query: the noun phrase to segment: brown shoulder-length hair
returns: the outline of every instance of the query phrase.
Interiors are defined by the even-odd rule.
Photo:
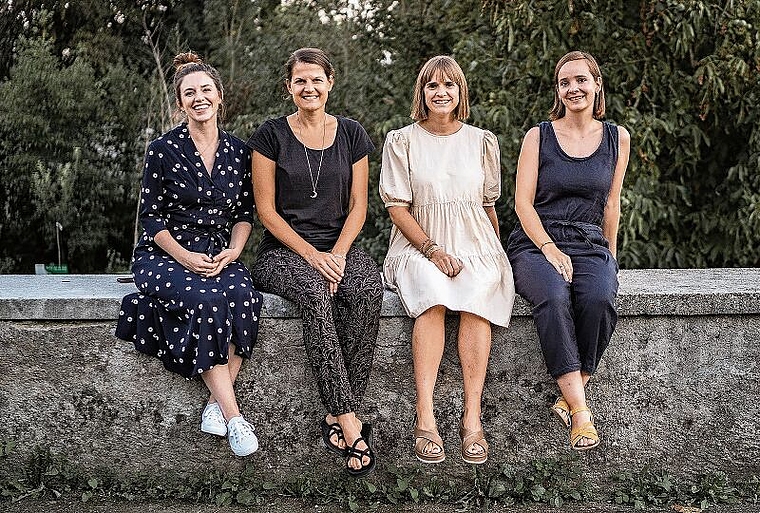
[[[428,60],[421,69],[419,73],[415,84],[411,109],[410,117],[416,121],[424,120],[428,118],[428,109],[425,102],[424,91],[424,86],[433,79],[439,73],[449,78],[459,86],[459,102],[454,112],[456,119],[460,121],[465,120],[470,114],[468,88],[465,76],[461,68],[453,58],[448,56],[437,56]]]
[[[173,60],[175,71],[173,78],[173,84],[177,106],[181,106],[181,94],[180,87],[183,80],[187,75],[197,72],[204,72],[209,76],[219,92],[221,103],[219,114],[219,120],[222,121],[224,117],[224,91],[220,74],[214,67],[202,61],[200,57],[193,52],[185,52],[175,56]]]
[[[594,100],[593,117],[596,119],[601,119],[605,117],[606,107],[603,82],[600,68],[596,60],[591,54],[581,51],[571,51],[560,58],[555,67],[553,83],[554,85],[554,104],[549,113],[549,118],[553,121],[564,117],[566,113],[566,109],[559,96],[558,74],[563,65],[570,61],[579,60],[586,60],[591,74],[595,82],[600,82],[600,90],[595,96]]]

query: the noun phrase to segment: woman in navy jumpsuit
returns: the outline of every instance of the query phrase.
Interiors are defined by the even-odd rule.
[[[242,141],[218,128],[217,118],[223,95],[221,81],[216,70],[190,53],[177,55],[174,82],[177,104],[188,120],[151,142],[146,154],[141,196],[140,219],[144,232],[135,249],[132,270],[139,293],[130,294],[123,299],[116,335],[133,343],[138,351],[160,358],[166,368],[187,378],[200,375],[212,394],[202,416],[201,431],[227,437],[234,454],[245,457],[259,447],[252,427],[241,416],[233,388],[243,358],[250,358],[252,345],[256,339],[262,296],[253,287],[248,269],[237,260],[250,234],[253,218],[253,202],[250,153]]]
[[[630,136],[625,128],[601,120],[605,112],[604,92],[600,69],[591,54],[576,51],[564,55],[557,64],[554,72],[555,102],[548,121],[532,128],[525,136],[518,163],[515,204],[519,222],[509,237],[507,252],[513,269],[516,291],[530,303],[547,369],[558,384],[561,393],[552,409],[571,430],[570,445],[574,450],[586,450],[598,446],[599,438],[586,399],[584,387],[594,372],[609,342],[617,320],[614,304],[618,286],[617,276],[616,243],[620,211],[620,195],[629,154]]]

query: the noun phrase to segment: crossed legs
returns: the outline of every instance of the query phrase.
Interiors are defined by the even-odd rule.
[[[234,345],[230,343],[228,351],[229,357],[227,365],[218,365],[200,375],[211,394],[208,403],[211,404],[217,401],[226,421],[228,421],[232,418],[240,415],[239,407],[235,395],[233,386],[242,364],[242,357],[236,354]]]
[[[575,413],[572,417],[568,416],[568,423],[572,422],[578,425],[583,425],[591,420],[591,415],[590,411],[585,410],[587,407],[585,391],[585,387],[592,375],[581,371],[573,371],[560,376],[556,380],[561,393],[568,405],[571,412],[579,409],[582,410]],[[588,438],[584,437],[575,444],[579,447],[584,447],[597,444],[597,442]]]

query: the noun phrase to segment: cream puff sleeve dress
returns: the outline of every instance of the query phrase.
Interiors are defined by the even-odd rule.
[[[384,146],[379,190],[386,207],[405,206],[431,239],[463,262],[464,267],[456,277],[451,278],[444,274],[415,247],[404,236],[394,225],[391,232],[388,251],[382,270],[388,287],[397,292],[408,315],[415,318],[434,305],[445,305],[449,310],[468,312],[482,317],[499,326],[508,326],[515,297],[512,270],[504,250],[483,207],[493,205],[500,195],[501,183],[498,139],[491,132],[464,124],[454,135],[436,136],[415,123],[388,133]]]

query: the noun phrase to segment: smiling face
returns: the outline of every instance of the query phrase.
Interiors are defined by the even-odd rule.
[[[459,86],[451,78],[440,72],[435,74],[431,80],[424,84],[423,90],[425,102],[429,117],[456,117],[454,113],[460,101],[460,95]]]
[[[557,76],[557,93],[561,101],[567,110],[571,112],[580,112],[586,109],[594,109],[594,101],[601,88],[601,77],[595,79],[592,74],[588,63],[584,58],[567,62],[561,67]]]
[[[290,79],[285,82],[289,93],[292,97],[293,101],[299,110],[310,111],[316,111],[324,108],[334,83],[332,76],[328,76],[321,65],[303,62],[296,62],[292,67]]]
[[[216,123],[218,111],[222,100],[220,93],[215,84],[213,79],[205,72],[199,71],[186,75],[182,80],[178,88],[179,92],[179,98],[178,103],[181,110],[187,114],[188,122],[195,123],[203,123],[211,121]]]
[[[446,56],[437,56],[429,59],[420,70],[415,83],[410,112],[410,117],[416,121],[426,120],[430,114],[436,115],[440,109],[448,110],[449,106],[453,104],[452,114],[456,120],[463,121],[469,116],[469,105],[467,81],[460,67],[453,58]],[[442,87],[441,96],[448,96],[451,102],[441,98],[433,102],[437,89]]]

